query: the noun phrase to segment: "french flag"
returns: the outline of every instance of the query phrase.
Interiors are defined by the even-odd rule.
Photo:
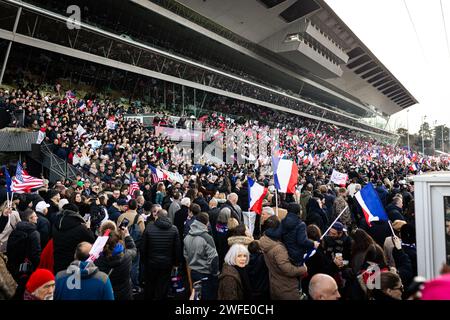
[[[249,190],[248,194],[249,206],[249,211],[256,212],[257,214],[261,214],[262,212],[262,202],[268,191],[268,189],[259,184],[255,181],[249,177],[248,178],[248,186]]]
[[[132,166],[131,166],[133,171],[136,171],[137,167],[137,162],[136,157],[133,157]]]
[[[409,168],[411,172],[417,171],[417,167],[416,167],[415,163],[412,163]]]
[[[388,217],[380,200],[378,194],[371,183],[367,185],[354,195],[361,206],[367,223],[370,228],[371,226],[371,221],[388,221]]]
[[[272,157],[272,163],[273,167],[274,177],[275,186],[279,192],[288,193],[292,194],[295,193],[295,188],[297,184],[298,180],[298,167],[296,163],[290,160],[283,159],[276,157]]]
[[[163,181],[167,178],[167,175],[162,171],[150,165],[148,165],[149,169],[151,170],[154,183],[155,183]]]

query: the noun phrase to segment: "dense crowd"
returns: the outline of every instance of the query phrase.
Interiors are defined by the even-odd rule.
[[[376,300],[407,299],[417,294],[407,289],[416,287],[417,261],[415,244],[414,187],[408,175],[433,170],[447,170],[449,163],[447,158],[424,157],[350,130],[253,105],[217,97],[208,108],[208,112],[199,116],[205,133],[218,142],[217,134],[231,129],[237,135],[220,143],[233,151],[232,163],[223,163],[202,158],[198,163],[193,161],[189,148],[174,155],[179,143],[157,133],[156,127],[169,126],[192,128],[193,120],[166,113],[156,116],[152,127],[146,127],[137,120],[125,120],[124,114],[136,112],[132,105],[126,112],[121,104],[91,96],[77,99],[70,94],[42,94],[37,90],[18,89],[10,91],[0,90],[0,108],[25,110],[25,126],[45,133],[44,143],[50,144],[55,154],[79,169],[82,174],[72,181],[56,181],[30,193],[13,195],[11,206],[7,200],[5,183],[1,182],[0,251],[0,299],[74,299],[99,300],[162,299],[243,300],[315,299]],[[299,175],[296,192],[292,194],[275,193],[271,167],[271,155],[277,153],[298,163]],[[354,194],[369,183],[373,183],[391,222],[395,236],[386,220],[368,225]],[[270,189],[253,226],[248,223],[248,176]],[[150,167],[180,173],[184,182],[156,178]],[[346,185],[337,186],[329,181],[333,169],[349,174]],[[90,256],[91,245],[102,235],[108,238],[101,255]],[[421,296],[436,294],[436,287],[426,284]],[[267,139],[267,150],[259,150],[255,139]],[[73,274],[81,274],[79,286],[72,284]],[[139,189],[130,194],[130,186],[136,179]],[[370,282],[379,276],[380,286],[374,288]],[[11,165],[9,174],[14,175],[15,168]]]

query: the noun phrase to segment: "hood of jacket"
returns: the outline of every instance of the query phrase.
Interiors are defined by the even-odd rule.
[[[98,273],[98,268],[93,262],[74,260],[70,265],[68,269],[69,271],[72,270],[80,270],[80,274],[82,279],[84,279],[92,277],[97,271]]]
[[[68,210],[64,210],[60,216],[59,215],[59,220],[57,220],[55,225],[57,230],[62,231],[64,231],[72,229],[80,225],[80,224],[84,224],[85,222],[82,216],[78,213],[74,211]]]
[[[249,237],[245,236],[233,236],[228,238],[228,244],[230,247],[235,244],[241,244],[247,246],[253,241],[253,239]]]
[[[170,221],[167,217],[161,217],[157,219],[154,224],[155,224],[155,226],[161,229],[162,229],[166,230],[171,228],[172,227],[172,223]]]
[[[301,223],[300,219],[296,214],[287,212],[288,213],[281,223],[282,225],[283,233],[285,233],[289,232],[293,230]]]
[[[22,231],[28,234],[32,232],[37,230],[37,225],[33,223],[26,221],[21,221],[17,223],[16,228],[18,231]]]
[[[262,236],[259,240],[259,244],[262,251],[267,254],[269,252],[274,248],[279,245],[279,242],[272,239],[265,235],[266,236]]]
[[[189,232],[189,235],[194,236],[200,236],[208,233],[208,229],[207,226],[197,220],[193,220],[195,221],[191,224]]]

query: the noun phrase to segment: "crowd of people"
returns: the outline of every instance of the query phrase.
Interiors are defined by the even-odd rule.
[[[41,94],[39,90],[22,89],[0,90],[0,107],[12,110],[25,110],[25,126],[46,134],[43,143],[51,144],[54,153],[83,172],[74,180],[47,182],[43,187],[26,194],[16,194],[8,201],[5,181],[1,182],[0,233],[0,297],[10,299],[43,300],[124,300],[137,299],[266,300],[299,299],[390,300],[409,299],[418,294],[407,289],[415,286],[417,271],[414,206],[414,186],[408,178],[409,174],[448,169],[449,159],[442,157],[424,157],[350,130],[254,105],[218,98],[209,107],[209,112],[199,116],[204,130],[216,139],[216,132],[232,131],[237,134],[221,143],[234,151],[231,163],[213,162],[203,159],[195,164],[189,149],[175,153],[178,142],[159,134],[155,127],[164,126],[192,127],[192,120],[179,118],[176,124],[168,111],[154,119],[154,126],[146,127],[137,120],[124,120],[124,106],[113,101],[90,97],[76,98],[71,94]],[[295,161],[300,169],[295,194],[280,194],[275,192],[271,162],[273,153]],[[394,235],[387,221],[373,222],[369,228],[355,194],[370,182],[374,185],[393,227]],[[270,190],[264,199],[262,213],[257,215],[254,226],[248,223],[248,176]],[[329,181],[333,169],[348,174],[349,181],[338,187]],[[183,178],[183,182],[155,176],[152,167],[178,173]],[[100,255],[89,254],[98,237],[106,237],[107,241]],[[422,297],[439,295],[440,287],[430,283],[421,292]],[[267,139],[267,150],[259,150],[255,139]],[[371,286],[374,276],[380,278],[380,286]],[[15,172],[15,166],[9,166],[11,177]],[[138,189],[130,188],[136,181]]]

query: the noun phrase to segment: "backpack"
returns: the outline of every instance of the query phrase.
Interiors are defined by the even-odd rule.
[[[141,247],[140,246],[142,235],[141,231],[138,225],[139,214],[136,214],[132,225],[128,227],[129,233],[130,235],[133,239],[137,248]]]
[[[12,274],[17,276],[19,274],[19,270],[22,264],[27,263],[31,263],[27,261],[27,257],[29,249],[29,240],[28,242],[29,234],[26,232],[15,229],[11,234],[8,240],[7,246],[8,258],[8,265]],[[27,271],[27,266],[22,266],[23,271]]]

